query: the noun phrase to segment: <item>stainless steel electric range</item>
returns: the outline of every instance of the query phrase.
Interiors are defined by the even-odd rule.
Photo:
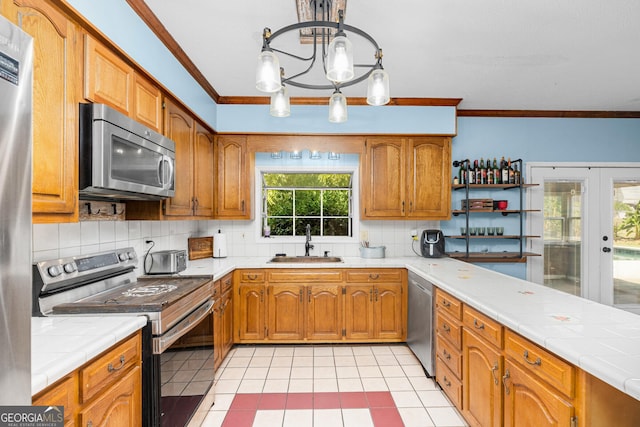
[[[147,326],[143,330],[143,367],[142,372],[143,426],[186,426],[198,408],[213,404],[213,385],[214,375],[212,339],[190,339],[192,334],[205,334],[213,329],[211,312],[214,302],[212,298],[213,281],[211,276],[136,276],[138,257],[132,247],[115,250],[43,261],[33,264],[33,293],[32,316],[79,315],[142,315],[148,318]],[[198,342],[197,346],[184,344]]]

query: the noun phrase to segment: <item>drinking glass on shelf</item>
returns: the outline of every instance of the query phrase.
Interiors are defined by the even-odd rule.
[[[504,233],[504,227],[496,227],[496,234],[500,236],[502,236]]]
[[[487,235],[491,236],[495,235],[496,227],[487,227]]]
[[[460,231],[461,235],[466,235],[467,233],[467,228],[465,227],[460,227]]]
[[[483,236],[485,235],[485,232],[486,228],[484,227],[477,227],[477,234]]]
[[[472,235],[476,235],[477,233],[477,228],[475,227],[469,227],[469,234]]]

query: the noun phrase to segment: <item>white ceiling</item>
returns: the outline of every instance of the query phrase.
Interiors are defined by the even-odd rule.
[[[383,63],[390,76],[390,89],[392,98],[463,98],[460,109],[611,111],[640,111],[640,0],[634,0],[379,0],[348,0],[345,23],[360,28],[374,37],[385,53]],[[274,30],[298,21],[294,0],[146,0],[146,3],[210,83],[221,96],[263,96],[255,87],[255,67],[264,26]],[[328,97],[331,91],[309,91],[290,87],[291,96]],[[366,82],[343,90],[347,96],[366,97]],[[300,47],[295,38],[283,38],[282,42]],[[367,49],[367,59],[373,56],[373,50]],[[294,72],[285,65],[288,76]]]

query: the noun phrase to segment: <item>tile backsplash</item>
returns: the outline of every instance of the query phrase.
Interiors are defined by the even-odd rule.
[[[85,254],[124,247],[133,247],[140,257],[152,246],[145,241],[151,240],[155,243],[151,251],[171,249],[187,249],[188,237],[211,236],[220,230],[227,235],[228,255],[241,257],[272,256],[278,253],[285,253],[289,255],[304,255],[304,238],[301,237],[294,242],[278,242],[274,239],[258,238],[257,221],[219,221],[215,220],[194,221],[90,221],[75,223],[33,224],[33,260],[37,261],[79,254]],[[419,234],[423,229],[439,228],[439,221],[366,221],[360,223],[360,233],[366,231],[371,246],[386,246],[386,257],[409,256],[415,255],[412,249],[411,230],[417,230]],[[357,238],[351,243],[334,243],[315,239],[312,255],[322,255],[326,250],[335,256],[359,256],[360,243]],[[415,249],[420,251],[416,242]]]

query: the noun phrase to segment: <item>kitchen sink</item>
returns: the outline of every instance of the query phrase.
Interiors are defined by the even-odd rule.
[[[278,263],[337,263],[343,261],[341,257],[337,257],[329,256],[325,257],[317,256],[277,256],[272,258],[271,258],[269,262]]]

